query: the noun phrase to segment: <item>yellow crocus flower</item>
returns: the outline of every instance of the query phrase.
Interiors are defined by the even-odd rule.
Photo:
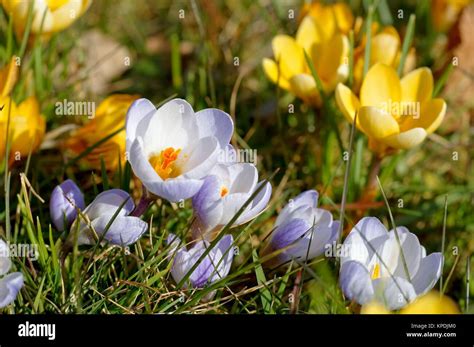
[[[271,81],[278,84],[282,88],[289,91],[310,105],[317,106],[321,105],[321,99],[315,82],[304,56],[305,51],[312,60],[325,92],[332,92],[337,84],[346,80],[349,72],[347,61],[349,46],[347,36],[337,33],[327,38],[327,31],[311,16],[306,16],[299,27],[295,38],[285,35],[278,35],[271,41],[275,60],[264,58],[263,67],[266,74]]]
[[[41,33],[43,37],[48,37],[50,34],[61,31],[68,27],[86,11],[93,0],[33,0],[28,1],[22,0],[2,0],[2,4],[6,11],[13,19],[16,33],[21,36],[25,30],[25,26],[27,22],[29,5],[33,2],[33,19],[30,32],[34,35]]]
[[[74,153],[74,155],[79,155],[87,149],[108,136],[116,132],[121,128],[124,128],[127,111],[130,106],[138,97],[138,95],[116,94],[108,97],[100,104],[96,111],[94,118],[76,131],[64,143],[64,147]],[[119,156],[122,163],[126,162],[124,160],[126,140],[125,128],[105,142],[96,147],[88,154],[84,158],[82,163],[94,168],[100,169],[102,157],[108,170],[112,170],[118,167],[119,161]]]
[[[400,80],[394,68],[377,62],[368,72],[362,84],[358,98],[348,87],[340,83],[337,87],[335,93],[337,105],[348,121],[352,122],[357,111],[357,128],[369,137],[369,147],[380,156],[398,149],[408,149],[421,143],[427,136],[438,128],[444,117],[446,110],[446,104],[444,100],[439,98],[432,98],[433,88],[433,78],[431,70],[425,67],[417,69],[407,74]]]
[[[378,23],[373,23],[371,31],[371,42],[369,67],[371,67],[377,63],[382,63],[396,69],[399,65],[401,54],[401,41],[400,36],[397,31],[393,26],[380,27]],[[360,42],[354,50],[354,83],[351,89],[358,91],[362,82],[364,63],[364,58],[367,40],[365,32]],[[416,57],[414,47],[408,52],[403,71],[405,74],[414,69]],[[362,30],[361,18],[358,18],[356,26],[357,31]]]
[[[301,17],[309,15],[318,21],[321,27],[328,38],[332,37],[337,32],[347,35],[352,28],[354,23],[354,17],[350,8],[346,3],[339,2],[332,4],[325,4],[316,1],[308,4],[304,4],[301,10]]]
[[[432,291],[414,301],[398,312],[401,314],[459,314],[460,312],[458,305],[450,298],[435,291]],[[363,306],[361,309],[361,314],[388,314],[392,313],[379,303],[374,302]]]
[[[10,166],[14,162],[28,156],[30,152],[35,152],[42,142],[45,132],[46,125],[44,117],[41,115],[39,105],[37,100],[33,95],[17,105],[7,97],[0,98],[0,108],[3,108],[0,112],[0,129],[2,136],[0,139],[0,161],[4,160],[7,136],[8,118],[10,114],[9,134],[8,139],[10,143],[9,160]]]
[[[15,84],[18,78],[18,71],[19,69],[16,63],[15,58],[12,58],[10,62],[4,67],[0,71],[0,97],[5,97],[9,95]]]

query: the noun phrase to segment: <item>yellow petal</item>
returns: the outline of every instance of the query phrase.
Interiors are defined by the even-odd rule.
[[[360,107],[360,103],[357,97],[351,90],[351,89],[341,83],[339,83],[336,88],[335,93],[336,102],[339,108],[347,120],[352,124],[355,114]],[[359,116],[357,120],[357,125],[360,126],[360,121]]]
[[[306,52],[310,55],[312,51],[313,44],[321,43],[321,37],[322,35],[321,30],[313,17],[307,15],[302,21],[298,29],[296,36],[296,41],[300,46],[304,48]]]
[[[294,76],[290,80],[290,84],[292,92],[297,96],[305,101],[305,102],[318,107],[321,103],[321,99],[314,79],[311,75],[305,74],[299,74]]]
[[[17,80],[18,76],[18,67],[16,63],[16,59],[12,58],[9,64],[7,64],[4,68],[0,70],[0,96],[5,96],[9,95],[15,84]]]
[[[262,64],[264,71],[267,76],[272,82],[276,84],[278,80],[278,82],[279,86],[284,89],[286,90],[290,90],[290,86],[288,81],[280,74],[280,76],[278,76],[278,67],[276,63],[272,59],[264,58],[262,62]]]
[[[329,42],[313,45],[313,50],[312,55],[316,69],[323,83],[328,90],[328,91],[332,91],[338,82],[343,82],[349,73],[347,68],[347,74],[339,74],[339,69],[345,65],[348,60],[345,59],[348,55],[349,44],[347,38],[343,35],[339,34],[334,36],[332,40]]]
[[[431,99],[433,91],[433,76],[431,71],[429,68],[423,67],[424,68],[419,68],[411,72],[406,75],[401,79],[402,101],[415,102],[423,102],[427,100]]]
[[[373,106],[381,108],[386,108],[387,103],[397,103],[400,101],[401,93],[400,82],[397,73],[393,68],[383,64],[378,63],[369,69],[369,70],[363,81],[360,92],[360,100],[362,106]]]
[[[400,311],[401,314],[459,314],[461,313],[457,304],[453,300],[446,296],[440,296],[439,292],[433,291],[417,299],[417,300],[410,304]]]
[[[16,107],[14,112],[12,113],[11,124],[13,131],[11,142],[11,153],[19,152],[23,156],[25,156],[37,149],[41,143],[45,132],[45,120],[40,114],[39,105],[37,100],[35,97],[31,96]]]
[[[377,302],[372,302],[362,306],[360,313],[363,314],[390,314],[391,312],[385,308],[385,306]]]
[[[372,38],[371,51],[371,64],[382,63],[389,66],[393,66],[397,56],[400,45],[399,39],[391,34],[387,33],[381,33],[376,35]]]
[[[408,149],[418,145],[426,138],[427,132],[422,128],[414,128],[407,131],[392,135],[387,137],[380,140],[385,144],[390,147],[398,149]]]
[[[399,126],[396,120],[389,114],[378,108],[369,106],[364,106],[359,108],[359,112],[358,116],[361,128],[364,133],[370,137],[379,140],[399,133]]]
[[[321,38],[325,41],[330,40],[336,32],[337,23],[336,22],[336,18],[331,6],[326,6],[320,3],[316,3],[311,6],[310,15],[316,20],[318,24],[321,29],[322,34]]]
[[[340,32],[344,33],[348,33],[349,31],[352,27],[354,22],[354,18],[352,12],[350,8],[347,4],[343,3],[337,3],[332,6],[335,15],[338,28],[339,28]]]
[[[280,66],[280,72],[282,76],[286,79],[290,79],[293,75],[304,72],[304,68],[306,64],[302,47],[297,43],[295,39],[289,36],[285,35],[277,35],[272,41],[273,52],[274,54],[275,60]]]
[[[0,95],[0,108],[3,108],[0,112],[0,123],[5,123],[5,125],[8,121],[8,116],[10,113],[10,118],[12,118],[14,114],[16,109],[16,105],[10,97]]]
[[[50,10],[54,11],[60,7],[66,4],[70,0],[46,0],[47,5]]]
[[[418,127],[424,128],[428,134],[432,133],[438,128],[442,121],[445,115],[446,111],[446,104],[444,100],[438,98],[436,99],[429,100],[421,104],[420,111],[420,115],[410,115],[406,116],[400,126],[403,131]]]

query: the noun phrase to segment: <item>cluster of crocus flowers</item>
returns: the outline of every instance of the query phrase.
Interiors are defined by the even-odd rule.
[[[223,235],[216,247],[197,265],[199,259],[209,247],[212,239],[240,213],[231,226],[236,226],[250,221],[263,211],[267,205],[271,194],[271,184],[258,181],[258,173],[254,164],[235,162],[235,151],[230,143],[234,128],[233,121],[227,113],[217,109],[205,109],[195,113],[191,106],[183,99],[174,99],[169,101],[157,109],[148,99],[139,99],[132,104],[127,115],[126,132],[128,159],[135,174],[140,180],[145,188],[148,199],[159,198],[174,202],[192,198],[195,219],[193,223],[193,246],[188,250],[177,245],[182,242],[172,243],[176,250],[171,273],[178,284],[192,267],[197,266],[190,277],[189,286],[200,288],[225,276],[229,273],[233,257],[230,248],[234,240],[231,235]],[[170,242],[177,237],[170,235]]]
[[[117,168],[119,164],[125,162],[125,155],[126,137],[124,128],[127,111],[131,105],[139,96],[124,94],[114,94],[103,100],[98,107],[93,118],[73,133],[68,139],[64,141],[63,146],[75,155],[79,155],[89,148],[94,147],[81,161],[81,164],[100,170],[103,161],[107,170],[113,170]],[[104,142],[99,142],[108,136],[112,136]]]
[[[364,305],[375,301],[390,310],[400,309],[431,290],[439,279],[442,270],[443,258],[442,253],[433,253],[427,256],[425,248],[419,242],[418,238],[405,227],[398,227],[388,232],[384,225],[375,217],[365,217],[357,223],[343,243],[343,254],[341,258],[341,266],[339,282],[344,294],[348,299]]]
[[[184,283],[183,288],[203,288],[219,280],[224,278],[229,274],[234,256],[232,235],[225,235],[208,253],[192,272]],[[209,242],[205,240],[198,241],[188,250],[186,247],[181,245],[181,241],[175,234],[170,234],[167,240],[174,255],[171,274],[176,283],[180,283],[184,278],[188,274],[210,246]]]
[[[320,106],[322,99],[315,80],[308,65],[305,55],[305,52],[313,64],[325,93],[332,92],[338,83],[346,80],[349,74],[349,66],[348,62],[349,44],[348,37],[337,30],[328,30],[323,21],[308,15],[302,21],[296,33],[296,38],[286,35],[277,35],[272,41],[274,60],[266,58],[263,61],[263,67],[266,74],[271,81],[278,84],[282,88],[289,91],[307,103],[314,106]],[[333,16],[332,11],[328,11],[327,16]]]
[[[317,207],[318,203],[318,193],[313,190],[309,190],[300,194],[289,202],[281,211],[275,223],[271,238],[267,246],[263,251],[263,255],[267,255],[279,250],[282,250],[265,265],[276,266],[293,260],[302,261],[306,261],[322,255],[327,247],[331,245],[338,240],[339,232],[339,221],[333,221],[332,214],[328,211]]]
[[[247,208],[240,214],[231,227],[241,225],[253,219],[263,211],[267,205],[271,196],[272,189],[270,183],[258,182],[258,172],[256,166],[250,163],[223,163],[215,166],[206,179],[198,193],[192,199],[194,212],[196,219],[192,226],[194,239],[212,239],[216,233],[226,226],[258,189],[261,184],[265,184],[251,201]]]
[[[39,147],[44,137],[46,125],[44,117],[40,114],[40,108],[37,100],[34,96],[30,96],[18,105],[8,97],[0,98],[0,133],[3,135],[0,138],[0,161],[3,161],[8,138],[10,144],[9,159],[10,166],[16,161],[26,158],[29,154],[35,152]]]
[[[128,193],[119,189],[111,189],[103,192],[96,196],[94,200],[88,206],[84,208],[84,200],[82,192],[73,181],[67,180],[55,188],[50,199],[50,214],[53,222],[58,230],[66,230],[70,225],[71,235],[78,231],[77,240],[78,245],[90,245],[95,244],[98,240],[102,240],[111,244],[124,247],[133,244],[145,233],[148,228],[148,224],[137,217],[130,215],[135,208],[135,204]]]
[[[12,265],[11,259],[9,257],[9,247],[7,243],[0,239],[0,309],[8,305],[13,302],[21,289],[23,287],[24,281],[22,273],[18,272],[9,273]]]
[[[31,6],[33,13],[33,17],[30,30],[33,35],[37,35],[41,34],[42,37],[48,37],[53,33],[61,31],[68,27],[84,13],[91,4],[92,0],[32,0],[28,1],[10,0],[2,0],[1,3],[8,14],[13,17],[13,23],[17,34],[20,38],[25,31],[28,20],[28,14]]]
[[[357,128],[369,137],[369,147],[380,156],[384,155],[399,149],[408,149],[421,143],[426,137],[437,129],[443,120],[446,110],[446,102],[442,99],[432,97],[433,91],[433,78],[430,68],[419,68],[410,72],[400,79],[393,68],[384,64],[376,63],[368,72],[363,81],[358,98],[346,85],[339,84],[336,89],[336,103],[348,121],[352,123],[357,112]]]

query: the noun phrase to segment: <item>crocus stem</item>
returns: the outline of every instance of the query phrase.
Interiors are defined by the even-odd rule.
[[[143,215],[146,211],[151,203],[152,203],[153,199],[152,199],[144,192],[139,202],[136,206],[135,208],[130,215],[131,216],[139,217]]]
[[[299,304],[301,289],[301,284],[303,273],[303,269],[301,269],[297,272],[296,276],[292,293],[293,300],[291,303],[290,313],[293,314],[297,314],[299,309]]]
[[[371,202],[375,199],[376,195],[377,185],[377,181],[376,179],[381,169],[382,157],[376,154],[375,154],[372,161],[370,168],[364,197],[362,199],[363,202]]]

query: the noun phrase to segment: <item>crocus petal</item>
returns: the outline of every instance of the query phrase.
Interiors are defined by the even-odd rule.
[[[154,153],[158,153],[162,150],[169,147],[184,149],[188,147],[192,139],[199,138],[197,129],[197,121],[193,110],[191,106],[186,100],[180,99],[173,99],[163,105],[150,115],[143,118],[138,125],[136,132],[136,137],[142,137],[147,152],[145,153],[147,157]]]
[[[11,262],[10,257],[9,248],[7,243],[0,239],[0,276],[7,274],[11,267]]]
[[[453,300],[448,297],[437,292],[433,291],[419,298],[415,301],[400,311],[400,314],[461,314],[460,310],[457,304]]]
[[[296,242],[296,248],[290,247],[289,252],[291,252],[295,258],[300,258],[304,260],[310,260],[323,254],[327,246],[332,246],[334,231],[331,225],[316,225],[305,236]]]
[[[440,99],[432,99],[421,103],[420,114],[418,115],[407,115],[401,124],[401,130],[403,131],[408,130],[414,128],[424,128],[429,135],[438,128],[442,121],[445,115],[446,111],[446,104],[444,100]]]
[[[398,149],[408,149],[418,145],[426,138],[427,132],[422,128],[413,128],[413,129],[386,137],[380,140],[383,143],[388,146]]]
[[[276,226],[280,225],[283,222],[287,221],[291,212],[301,207],[308,207],[315,208],[317,207],[319,195],[317,191],[313,190],[309,190],[299,194],[297,197],[296,197],[289,200],[289,202],[280,212],[275,223]]]
[[[221,148],[225,148],[229,143],[231,139],[233,133],[234,127],[232,119],[230,115],[218,109],[212,108],[208,108],[200,111],[196,113],[197,123],[199,129],[199,133],[201,137],[213,136],[217,139]]]
[[[364,217],[355,225],[347,237],[344,242],[344,253],[341,259],[341,264],[347,261],[355,260],[367,266],[374,255],[374,250],[377,250],[378,246],[388,238],[388,232],[384,225],[376,217]],[[372,247],[371,248],[368,244],[369,242]]]
[[[218,162],[219,150],[219,145],[215,137],[205,137],[198,140],[191,152],[186,153],[187,157],[182,164],[183,171],[186,172],[182,175],[187,178],[198,179],[205,177]]]
[[[130,164],[136,176],[143,181],[162,181],[161,177],[157,173],[153,168],[150,163],[147,156],[146,157],[143,140],[140,136],[133,141],[133,142],[130,148],[129,158]]]
[[[340,2],[332,4],[332,9],[334,13],[336,19],[336,23],[339,28],[340,32],[347,33],[353,26],[354,19],[351,8],[346,3]]]
[[[360,106],[359,100],[355,94],[351,91],[351,89],[341,83],[339,83],[336,88],[335,93],[336,101],[339,108],[347,120],[352,124],[356,113]],[[360,123],[359,116],[357,120],[358,127]]]
[[[373,281],[373,285],[375,296],[379,302],[383,303],[385,306],[391,310],[396,310],[401,308],[411,302],[416,298],[416,294],[412,284],[403,278],[399,277],[390,277],[378,279]]]
[[[331,41],[324,44],[313,46],[313,55],[315,62],[315,66],[320,77],[324,85],[326,91],[332,91],[338,82],[343,82],[347,76],[340,76],[341,80],[336,81],[337,71],[341,65],[348,65],[344,61],[348,54],[349,46],[348,40],[346,36],[339,34],[332,36]],[[346,69],[348,74],[349,69]]]
[[[298,45],[295,39],[289,36],[285,35],[276,35],[272,41],[272,45],[275,61],[279,63],[280,67],[280,72],[283,77],[287,79],[296,74],[300,73],[304,71],[305,62],[302,47]]]
[[[388,277],[391,273],[394,276],[401,277],[409,280],[417,273],[421,258],[421,249],[417,236],[411,233],[404,227],[397,227],[396,229],[398,234],[399,242],[398,241],[394,230],[389,231],[389,237],[378,252],[381,257],[384,261],[385,266],[381,266],[380,271],[382,277],[385,273]],[[403,259],[404,257],[409,275],[407,276]],[[401,253],[401,252],[403,252],[403,258]]]
[[[322,33],[321,32],[318,24],[315,19],[311,16],[306,16],[301,22],[298,29],[296,36],[296,40],[298,44],[304,48],[307,53],[311,56],[312,46],[317,43],[321,42],[321,37]]]
[[[399,49],[400,41],[397,33],[396,36],[389,33],[381,33],[376,35],[372,37],[371,52],[371,63],[382,63],[388,66],[392,66],[395,62]]]
[[[401,93],[400,81],[396,72],[393,68],[383,64],[377,63],[369,69],[369,70],[363,81],[360,92],[360,100],[362,106],[374,106],[380,108],[384,108],[387,102],[396,103],[400,101]]]
[[[121,205],[124,204],[120,211],[118,215],[121,216],[128,215],[134,210],[135,206],[133,200],[128,193],[120,189],[110,189],[99,194],[94,200],[84,211],[88,216],[91,220],[98,218],[105,214],[114,214]]]
[[[397,122],[391,115],[380,109],[375,107],[367,106],[362,106],[359,110],[358,118],[360,122],[360,125],[364,133],[370,137],[379,140],[395,134],[399,134],[399,126]]]
[[[188,253],[184,247],[183,247],[176,252],[171,269],[171,274],[173,278],[176,283],[180,283],[181,281],[187,273],[190,268],[189,263],[190,254]]]
[[[14,301],[20,290],[23,286],[24,282],[23,276],[20,272],[16,272],[7,275],[0,280],[0,309],[8,305]]]
[[[204,234],[208,231],[214,229],[219,224],[222,219],[223,211],[223,203],[221,197],[221,183],[218,177],[212,174],[205,179],[201,188],[197,194],[193,196],[192,201],[193,209],[197,218],[196,222],[199,230],[199,234]]]
[[[311,227],[305,220],[301,219],[292,219],[283,223],[276,228],[272,234],[272,238],[270,242],[272,249],[276,250],[284,248],[290,245],[295,242],[298,238],[302,237]]]
[[[169,256],[173,256],[176,251],[180,248],[181,244],[181,239],[176,235],[170,232],[166,240],[166,243],[169,248],[167,252],[168,252]]]
[[[311,75],[302,73],[293,75],[289,80],[290,85],[293,92],[297,96],[307,102],[317,106],[321,103],[321,99],[314,79]]]
[[[106,240],[112,244],[124,247],[135,243],[146,231],[148,227],[148,224],[137,217],[123,216],[117,216],[107,230],[107,227],[113,218],[113,214],[102,216],[92,221],[92,225],[100,238],[105,232],[104,240]],[[93,240],[90,240],[90,245]]]
[[[254,199],[249,206],[249,208],[245,210],[237,220],[236,223],[238,225],[244,224],[253,219],[261,213],[262,213],[267,206],[270,199],[271,198],[272,188],[270,183],[266,181],[264,189],[263,187]],[[263,180],[257,186],[255,190],[262,184],[264,184]]]
[[[217,269],[211,279],[211,283],[221,279],[225,277],[229,274],[233,259],[234,255],[233,249],[232,247],[233,243],[233,239],[232,235],[224,235],[215,247],[221,252],[217,253],[222,257],[216,257],[217,263],[213,264]]]
[[[84,197],[80,189],[73,181],[68,179],[59,185],[55,187],[51,195],[49,208],[52,221],[56,228],[61,231],[70,225],[77,216],[77,208],[83,210],[85,207]],[[64,225],[65,219],[68,225]]]
[[[214,260],[210,257],[215,254],[210,254],[203,259],[196,268],[193,272],[189,278],[193,287],[196,288],[201,288],[205,286],[210,283],[210,280],[215,269]],[[189,269],[198,261],[200,256],[204,253],[204,249],[199,253],[195,253],[193,257],[191,257],[189,263]]]
[[[433,77],[432,73],[430,69],[426,67],[422,67],[412,71],[404,76],[401,80],[402,101],[407,102],[423,102],[431,99],[433,91]]]
[[[401,247],[406,263],[407,268],[411,279],[416,274],[419,268],[422,255],[419,241],[416,235],[412,233],[405,227],[401,226],[397,226],[396,230],[397,230],[400,239]],[[401,256],[399,259],[399,263],[393,274],[393,275],[401,277],[406,277],[405,269],[403,263]],[[392,229],[389,233],[396,233]],[[397,241],[398,248],[399,246]]]
[[[279,73],[278,68],[278,66],[274,60],[268,58],[264,58],[262,64],[264,71],[267,76],[272,82],[276,84],[278,82],[279,87],[280,87],[286,90],[290,90],[290,86],[288,80]]]
[[[224,225],[228,224],[239,211],[243,206],[250,196],[248,193],[235,193],[227,195],[223,199],[223,211],[222,218],[220,224]]]
[[[127,113],[126,120],[126,135],[127,151],[130,152],[130,147],[136,137],[136,131],[140,122],[148,115],[148,116],[155,112],[156,110],[155,106],[148,99],[142,98],[133,102],[129,109]]]
[[[171,202],[177,202],[188,199],[192,197],[199,191],[203,184],[203,180],[199,179],[194,179],[179,178],[175,179],[168,179],[165,181],[141,181],[150,192]]]
[[[360,263],[356,261],[349,261],[341,265],[341,268],[339,280],[340,286],[346,298],[353,300],[362,305],[370,302],[374,295],[374,290],[370,276],[366,268]]]
[[[210,250],[207,256],[202,260],[189,277],[189,281],[194,288],[201,288],[226,276],[229,272],[233,256],[233,252],[231,248],[234,239],[229,235],[225,235],[219,242],[214,249]],[[178,284],[202,256],[210,245],[207,241],[198,241],[188,252],[183,248],[177,251],[171,271],[171,274]]]
[[[424,257],[421,261],[418,271],[414,277],[412,281],[417,295],[422,295],[426,293],[433,288],[436,283],[441,275],[442,268],[443,262],[443,258],[442,254],[438,252],[439,253],[433,253],[428,256]]]

